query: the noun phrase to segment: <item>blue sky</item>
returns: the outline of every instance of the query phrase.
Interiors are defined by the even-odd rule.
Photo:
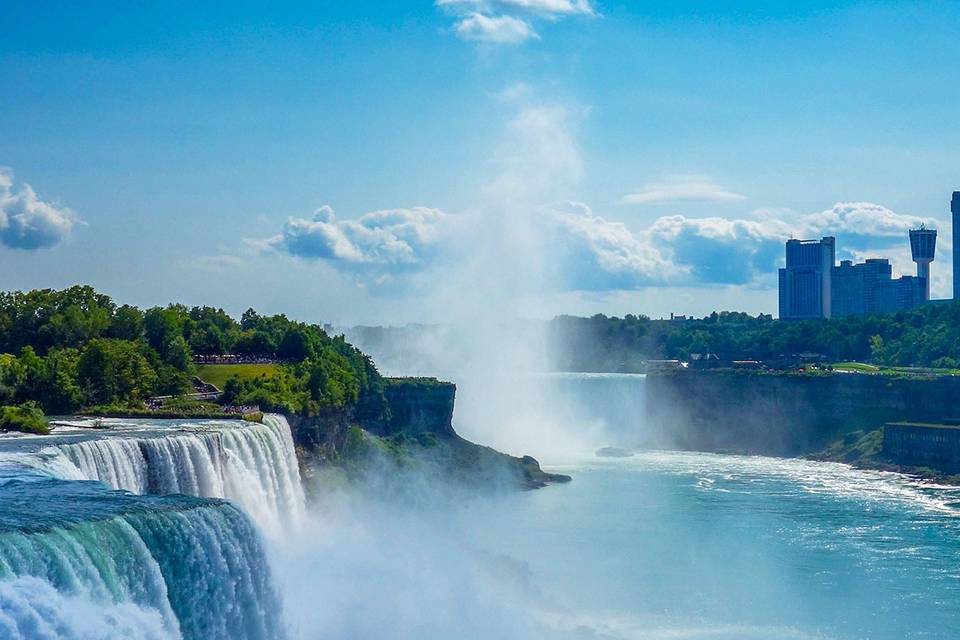
[[[946,295],[950,284],[948,205],[950,192],[960,187],[960,2],[843,2],[616,2],[577,0],[469,0],[285,3],[43,3],[6,1],[0,13],[0,262],[3,290],[89,282],[122,300],[144,305],[176,301],[217,304],[237,314],[250,305],[308,320],[391,323],[448,318],[463,296],[491,296],[521,316],[566,313],[706,313],[716,308],[775,312],[775,271],[785,237],[834,233],[845,257],[890,256],[899,270],[909,270],[905,229],[922,221],[942,229],[933,292]]]

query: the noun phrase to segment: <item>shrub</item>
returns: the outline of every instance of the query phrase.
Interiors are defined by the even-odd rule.
[[[50,428],[42,411],[35,402],[28,402],[18,405],[0,406],[0,431],[15,431],[27,433],[45,435],[50,433]]]

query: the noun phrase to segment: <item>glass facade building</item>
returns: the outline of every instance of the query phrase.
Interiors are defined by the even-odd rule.
[[[786,244],[786,267],[779,270],[779,317],[785,319],[831,318],[831,272],[835,262],[835,238],[826,236],[820,240],[788,240]]]
[[[888,259],[875,258],[856,265],[849,260],[842,260],[838,266],[832,268],[832,316],[837,317],[875,313],[878,311],[877,289],[878,283],[891,280],[892,269]]]

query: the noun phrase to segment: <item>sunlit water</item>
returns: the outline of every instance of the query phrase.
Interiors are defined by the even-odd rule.
[[[646,452],[627,459],[594,459],[562,469],[576,476],[572,484],[459,510],[459,523],[480,549],[522,560],[545,608],[561,628],[576,626],[613,637],[648,638],[841,638],[845,639],[958,638],[960,628],[960,490],[924,487],[895,475],[859,471],[840,465],[780,459],[688,453]]]
[[[960,623],[960,489],[924,486],[898,475],[859,471],[842,465],[756,457],[641,451],[628,458],[600,458],[580,443],[628,445],[642,435],[642,402],[635,401],[641,377],[551,376],[541,399],[557,391],[546,415],[525,407],[525,422],[545,436],[539,454],[548,468],[573,475],[573,482],[537,491],[491,495],[437,491],[436,478],[405,479],[411,496],[386,501],[340,483],[321,484],[320,501],[305,512],[287,422],[272,416],[264,426],[217,422],[120,422],[107,432],[66,429],[52,438],[7,437],[0,456],[0,639],[243,638],[427,640],[445,638],[600,640],[681,639],[954,639]],[[510,446],[508,430],[491,434]]]

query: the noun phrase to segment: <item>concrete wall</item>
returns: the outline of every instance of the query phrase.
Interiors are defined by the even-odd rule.
[[[931,467],[953,473],[960,471],[960,427],[940,426],[906,423],[892,423],[884,426],[883,453],[897,463],[906,465]]]

